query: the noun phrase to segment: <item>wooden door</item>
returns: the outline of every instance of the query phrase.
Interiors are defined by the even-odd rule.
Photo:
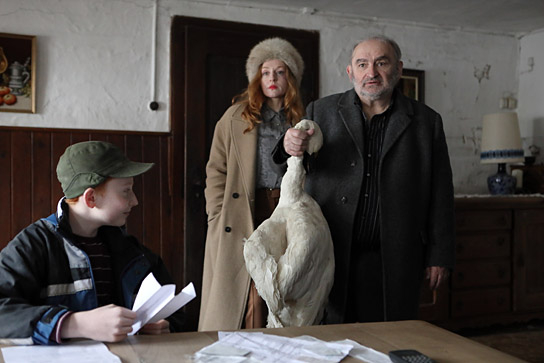
[[[544,209],[520,209],[515,211],[515,230],[513,250],[514,288],[514,312],[527,312],[537,310],[541,311],[544,305]]]
[[[238,94],[246,87],[248,82],[245,72],[245,62],[251,48],[260,41],[267,38],[278,36],[288,40],[299,50],[305,62],[305,70],[301,88],[304,104],[318,97],[318,70],[319,36],[317,32],[177,16],[173,18],[171,36],[171,116],[173,134],[177,135],[174,146],[173,171],[175,180],[181,179],[185,190],[180,191],[183,204],[173,206],[181,210],[174,215],[183,215],[183,221],[179,220],[178,230],[183,229],[182,233],[184,245],[184,283],[193,282],[200,297],[203,261],[207,223],[206,219],[204,193],[205,181],[205,166],[207,162],[215,124],[230,105],[232,97]],[[186,312],[189,326],[197,329],[200,298],[188,305]]]

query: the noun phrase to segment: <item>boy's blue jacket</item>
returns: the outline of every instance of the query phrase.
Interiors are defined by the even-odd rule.
[[[58,206],[57,213],[33,223],[18,234],[0,253],[0,338],[31,338],[35,344],[56,344],[50,337],[58,320],[65,312],[90,310],[98,307],[93,276],[87,255],[72,242],[74,238],[68,222],[68,207],[62,199]],[[99,229],[99,234],[104,242],[109,246],[117,294],[118,305],[132,308],[136,294],[141,283],[148,273],[152,272],[159,283],[166,284],[173,282],[160,258],[119,227],[104,226]],[[168,318],[171,331],[182,331],[183,312],[179,311]]]

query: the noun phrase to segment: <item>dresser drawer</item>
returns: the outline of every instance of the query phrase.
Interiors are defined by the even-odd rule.
[[[459,317],[463,317],[492,314],[497,313],[507,312],[511,310],[511,306],[510,289],[506,288],[499,288],[497,289],[487,289],[467,291],[462,291],[452,292],[452,300],[451,313],[454,318]]]
[[[473,232],[469,234],[457,234],[456,239],[456,257],[458,260],[484,258],[493,258],[502,257],[509,258],[511,254],[510,250],[511,240],[511,235],[510,231],[492,231],[488,232]]]
[[[452,288],[455,289],[473,287],[493,286],[510,284],[511,280],[511,268],[509,259],[493,259],[491,260],[469,261],[461,261],[457,263],[452,274]]]
[[[460,211],[456,212],[456,231],[498,230],[510,230],[512,226],[512,214],[511,210],[477,210],[473,211]]]

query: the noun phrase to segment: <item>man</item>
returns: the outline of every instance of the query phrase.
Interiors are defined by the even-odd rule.
[[[425,105],[402,95],[395,87],[402,73],[401,50],[393,40],[379,36],[362,41],[354,47],[347,73],[354,88],[344,93],[329,96],[309,104],[306,117],[319,123],[324,136],[324,145],[313,162],[306,184],[306,189],[319,203],[329,224],[335,246],[335,283],[330,295],[325,323],[336,323],[412,319],[417,317],[420,286],[425,273],[433,290],[443,284],[454,263],[454,230],[452,173],[440,115]],[[289,129],[274,155],[275,162],[281,162],[287,155],[302,155],[306,148],[309,134],[301,130]]]
[[[133,188],[133,177],[148,171],[154,164],[129,161],[119,148],[109,143],[98,141],[88,141],[69,146],[58,162],[57,174],[65,196],[59,203],[57,212],[26,227],[0,253],[0,338],[20,338],[36,344],[56,344],[70,338],[87,338],[100,341],[116,342],[125,338],[131,331],[137,314],[131,310],[141,282],[151,272],[161,284],[172,283],[171,279],[161,259],[128,234],[123,228],[132,208],[138,204]],[[182,313],[181,309],[166,319],[143,326],[140,333],[159,334],[181,330]]]

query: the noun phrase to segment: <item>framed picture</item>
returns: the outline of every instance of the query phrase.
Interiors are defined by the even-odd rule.
[[[420,70],[407,69],[403,69],[403,73],[397,85],[398,88],[402,91],[405,96],[409,97],[424,103],[424,71]]]
[[[0,112],[14,112],[35,113],[35,99],[36,59],[36,37],[32,36],[0,33]]]

